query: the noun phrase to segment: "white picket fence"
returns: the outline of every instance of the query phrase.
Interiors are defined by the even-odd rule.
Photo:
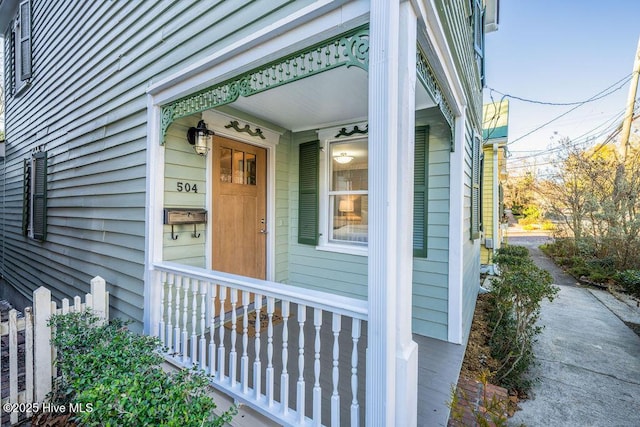
[[[109,319],[109,297],[103,278],[97,276],[91,280],[91,293],[85,295],[85,302],[77,295],[72,302],[64,298],[59,309],[56,302],[51,300],[51,292],[43,286],[33,292],[33,306],[25,308],[23,317],[18,318],[18,312],[14,309],[9,312],[8,321],[0,323],[0,337],[4,343],[0,360],[0,385],[3,421],[4,426],[6,413],[10,414],[9,421],[11,425],[16,424],[20,418],[32,416],[31,409],[43,401],[51,390],[55,373],[54,367],[55,351],[51,344],[52,332],[48,322],[52,314],[63,314],[82,311],[90,307],[95,314],[103,319]],[[8,371],[1,363],[8,358]]]

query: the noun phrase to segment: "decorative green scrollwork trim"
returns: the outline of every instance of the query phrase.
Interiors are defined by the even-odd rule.
[[[365,129],[360,129],[356,124],[351,131],[347,131],[346,127],[341,128],[339,132],[335,135],[335,138],[338,138],[342,136],[348,137],[353,135],[357,133],[358,134],[367,134],[368,132],[368,125],[366,125]]]
[[[343,66],[350,67],[358,67],[368,72],[369,36],[368,24],[312,46],[306,49],[256,68],[244,74],[175,101],[162,107],[161,138],[163,144],[168,127],[175,120],[196,113],[234,102],[240,96],[247,97],[276,87]]]
[[[249,134],[251,136],[258,136],[262,139],[266,139],[266,138],[263,134],[262,130],[260,128],[256,128],[253,132],[248,124],[247,123],[244,127],[240,127],[239,122],[235,120],[229,122],[229,124],[224,126],[226,129],[232,128],[238,132],[245,132]]]
[[[451,128],[452,140],[452,146],[454,139],[454,128],[455,118],[451,107],[443,95],[442,91],[433,71],[426,58],[426,56],[419,45],[417,51],[416,66],[418,79],[440,109],[445,119]]]

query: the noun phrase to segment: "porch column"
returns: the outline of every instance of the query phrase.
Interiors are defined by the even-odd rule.
[[[463,320],[463,304],[464,276],[463,278],[465,232],[470,226],[465,220],[468,209],[465,205],[465,181],[459,178],[464,176],[465,159],[466,107],[463,107],[461,112],[455,121],[455,138],[454,145],[455,149],[450,156],[450,195],[449,210],[450,214],[449,235],[449,261],[448,272],[449,276],[448,301],[448,341],[457,344],[462,344],[463,340],[462,326]]]
[[[160,319],[161,290],[158,286],[160,273],[152,269],[154,262],[162,260],[162,252],[163,248],[162,237],[163,227],[162,208],[164,204],[164,166],[165,162],[164,147],[160,147],[161,110],[154,99],[150,94],[147,99],[147,121],[146,196],[145,253],[144,290],[143,334],[157,336],[159,331],[158,327]]]
[[[411,336],[412,305],[413,233],[413,168],[415,109],[416,56],[416,15],[409,1],[372,0],[370,15],[369,84],[369,205],[370,213],[368,273],[368,299],[369,305],[366,413],[367,426],[415,426],[417,422],[417,346]]]

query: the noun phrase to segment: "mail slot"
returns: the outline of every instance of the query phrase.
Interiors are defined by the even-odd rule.
[[[204,209],[175,208],[166,209],[165,207],[164,212],[164,224],[172,225],[183,224],[192,224],[207,223],[207,211]]]

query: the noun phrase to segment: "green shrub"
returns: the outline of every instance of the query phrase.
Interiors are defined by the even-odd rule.
[[[526,247],[517,245],[506,245],[499,248],[496,252],[500,255],[507,255],[519,257],[525,257],[525,258],[529,256],[529,251]]]
[[[621,272],[616,273],[614,278],[616,282],[623,286],[627,291],[635,295],[640,297],[640,270],[626,270]]]
[[[538,223],[538,220],[534,218],[529,217],[526,217],[518,219],[518,224],[522,226],[523,229],[528,229],[525,227],[530,227]]]
[[[53,397],[54,403],[81,405],[93,410],[77,412],[76,417],[78,424],[89,426],[105,426],[153,425],[162,426],[220,426],[229,421],[235,412],[235,407],[218,417],[213,415],[215,405],[211,397],[207,395],[208,378],[200,371],[181,370],[175,373],[166,373],[160,365],[164,359],[154,351],[160,346],[156,338],[137,335],[128,330],[124,322],[118,319],[103,325],[96,316],[89,312],[51,316],[50,324],[55,330],[52,341],[58,351],[57,365],[62,375],[57,385],[57,392]]]
[[[509,268],[509,267],[521,265],[525,263],[531,262],[529,256],[529,252],[527,248],[523,246],[511,245],[505,245],[496,251],[496,255],[494,257],[494,262],[500,265],[501,268]]]
[[[522,212],[525,216],[527,218],[534,222],[537,222],[541,220],[543,215],[542,216],[542,211],[539,207],[532,205],[528,205]]]
[[[557,229],[556,225],[552,222],[548,220],[547,220],[543,222],[541,226],[542,230],[548,231],[552,231]]]
[[[540,305],[543,299],[553,300],[559,289],[552,285],[552,278],[550,274],[533,263],[525,247],[504,247],[505,251],[498,251],[497,260],[503,274],[493,281],[492,291],[489,295],[490,307],[488,315],[491,332],[489,342],[493,357],[499,361],[500,365],[495,375],[501,385],[511,389],[527,390],[532,382],[524,375],[534,361],[533,344],[536,336],[542,329],[536,325],[540,312]]]

